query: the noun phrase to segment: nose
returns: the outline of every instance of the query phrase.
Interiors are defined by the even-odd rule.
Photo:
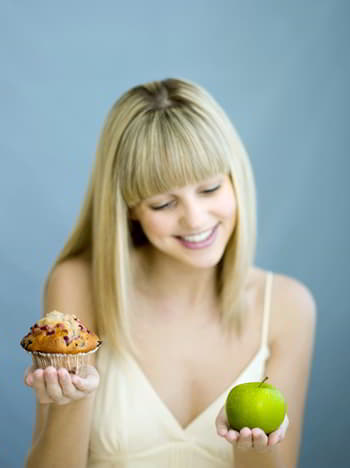
[[[199,231],[204,228],[206,228],[208,223],[206,222],[207,216],[207,212],[202,204],[197,199],[185,200],[182,205],[181,222],[181,226],[185,229],[189,230],[192,232]]]

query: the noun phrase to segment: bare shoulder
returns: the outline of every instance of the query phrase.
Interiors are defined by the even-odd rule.
[[[93,302],[91,264],[87,256],[80,256],[66,260],[58,265],[53,271],[48,280],[47,287],[44,299],[44,314],[55,309],[65,313],[74,314],[79,317],[88,328],[95,329],[95,323]]]
[[[297,279],[277,273],[273,275],[270,310],[269,345],[270,355],[265,368],[265,373],[269,376],[270,382],[282,391],[288,403],[288,417],[291,422],[287,436],[281,447],[286,466],[295,467],[298,460],[303,426],[304,408],[307,393],[313,353],[314,335],[316,319],[316,305],[315,300],[309,288]],[[266,285],[267,272],[260,270],[260,285]]]
[[[272,328],[275,332],[275,336],[285,337],[288,334],[303,333],[312,334],[315,326],[316,318],[316,302],[312,293],[308,287],[300,281],[294,278],[281,274],[274,274],[272,289],[271,311],[272,317],[271,324]]]
[[[46,457],[58,460],[56,466],[74,466],[85,466],[88,450],[91,415],[93,410],[93,399],[85,398],[66,405],[41,404],[37,398],[36,409],[36,423],[34,428],[32,449],[29,453],[27,466],[37,466],[38,460],[42,461]],[[44,294],[44,315],[52,310],[58,310],[65,313],[77,315],[88,328],[94,329],[95,325],[92,292],[91,268],[89,260],[83,256],[64,261],[54,269],[48,279],[46,290]],[[90,364],[95,365],[95,355],[90,355]],[[64,431],[59,429],[63,426],[68,429]],[[76,463],[71,460],[81,460]]]

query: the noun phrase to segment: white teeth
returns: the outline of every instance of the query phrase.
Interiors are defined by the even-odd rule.
[[[214,229],[209,229],[211,230],[208,230],[196,235],[187,236],[183,236],[182,238],[187,241],[192,242],[200,242],[206,240],[212,234],[213,230]]]

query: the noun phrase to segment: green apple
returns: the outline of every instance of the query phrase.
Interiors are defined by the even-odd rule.
[[[269,434],[277,429],[283,421],[287,410],[287,404],[282,393],[272,385],[265,383],[266,378],[261,382],[254,382],[244,383],[236,386],[231,389],[226,400],[225,408],[230,427],[235,430],[240,431],[243,427],[254,428],[260,428],[267,434]]]

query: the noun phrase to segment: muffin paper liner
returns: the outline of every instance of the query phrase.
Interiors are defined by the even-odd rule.
[[[52,366],[56,368],[66,368],[70,373],[80,375],[78,376],[84,377],[84,369],[88,363],[89,355],[94,353],[98,350],[102,343],[99,343],[96,348],[87,352],[81,353],[72,354],[64,353],[45,353],[37,351],[28,351],[32,356],[33,364],[36,368],[40,368],[44,369],[47,367]]]

